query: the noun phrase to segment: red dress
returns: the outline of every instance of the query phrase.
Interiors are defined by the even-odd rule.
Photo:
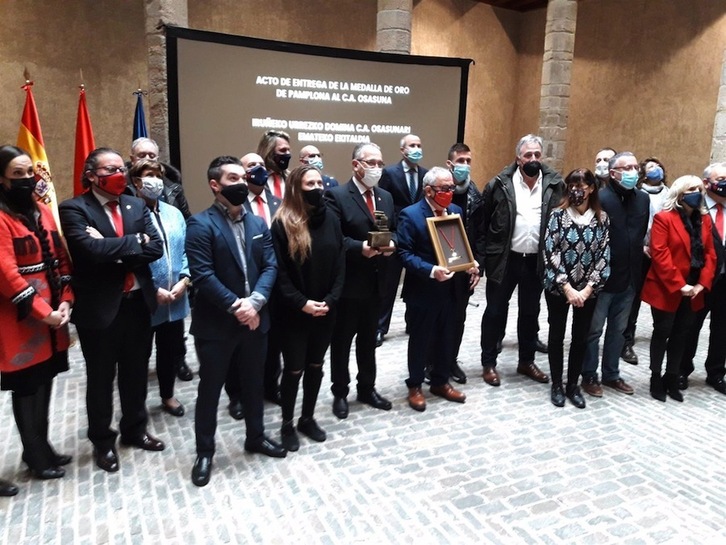
[[[55,330],[41,321],[52,312],[52,292],[49,276],[60,282],[57,305],[61,302],[73,303],[73,295],[70,285],[70,264],[66,250],[62,243],[51,210],[43,204],[38,203],[40,225],[45,229],[50,251],[54,259],[51,276],[43,258],[42,248],[38,236],[19,219],[0,210],[0,370],[3,380],[2,389],[16,389],[9,385],[18,379],[36,377],[40,375],[53,376],[59,371],[67,368],[67,351],[69,344],[68,326]],[[41,370],[42,364],[46,364],[51,369]]]

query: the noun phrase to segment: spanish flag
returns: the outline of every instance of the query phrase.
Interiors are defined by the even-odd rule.
[[[79,102],[77,116],[75,149],[73,177],[74,196],[78,196],[85,191],[81,182],[85,160],[88,156],[96,147],[86,101],[85,86],[81,84],[80,91]]]
[[[22,88],[26,93],[26,99],[17,139],[17,146],[28,152],[33,163],[37,184],[35,192],[38,200],[50,206],[56,221],[56,225],[60,227],[58,212],[58,204],[46,153],[37,111],[32,91],[33,82],[28,80]]]

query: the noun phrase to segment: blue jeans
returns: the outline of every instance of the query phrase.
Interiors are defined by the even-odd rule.
[[[619,359],[624,343],[624,332],[627,325],[630,311],[635,294],[634,288],[631,286],[624,291],[617,293],[602,292],[598,294],[596,305],[589,332],[582,373],[583,378],[597,377],[599,342],[607,319],[607,327],[603,343],[602,366],[602,381],[613,381],[619,379]]]

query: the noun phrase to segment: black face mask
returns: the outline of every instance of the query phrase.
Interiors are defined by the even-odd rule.
[[[34,191],[36,187],[37,182],[34,176],[26,178],[14,179],[10,179],[10,188],[6,190],[3,185],[3,191],[10,204],[22,209],[26,209],[32,206],[35,201]]]
[[[568,195],[569,197],[569,201],[570,205],[577,207],[584,203],[585,199],[585,189],[581,188],[571,188]]]
[[[243,183],[236,183],[232,185],[225,186],[220,190],[220,194],[233,206],[239,206],[243,204],[247,198],[249,191],[247,184]]]
[[[247,172],[247,178],[248,182],[257,186],[265,186],[268,178],[268,174],[266,169],[262,165],[258,165]]]
[[[522,167],[523,172],[529,177],[534,177],[538,175],[541,169],[541,163],[538,161],[532,161],[524,164]]]
[[[273,160],[277,167],[282,171],[287,170],[288,166],[291,159],[291,154],[274,154]]]
[[[321,207],[323,203],[323,189],[316,188],[311,190],[302,192],[303,199],[307,204],[316,209]]]
[[[709,190],[716,195],[722,197],[726,197],[726,181],[718,181],[714,182],[709,182]]]

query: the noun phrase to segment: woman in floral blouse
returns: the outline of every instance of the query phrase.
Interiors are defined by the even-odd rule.
[[[595,306],[597,293],[604,285],[610,274],[609,257],[609,221],[606,213],[602,210],[598,196],[596,179],[592,172],[586,169],[576,169],[565,178],[566,194],[562,205],[551,212],[546,229],[544,249],[544,285],[549,317],[549,362],[552,379],[551,400],[556,407],[564,407],[566,396],[577,408],[585,408],[585,402],[577,385],[581,372],[587,337]],[[562,385],[565,328],[570,304],[573,308],[573,317],[566,387]]]

